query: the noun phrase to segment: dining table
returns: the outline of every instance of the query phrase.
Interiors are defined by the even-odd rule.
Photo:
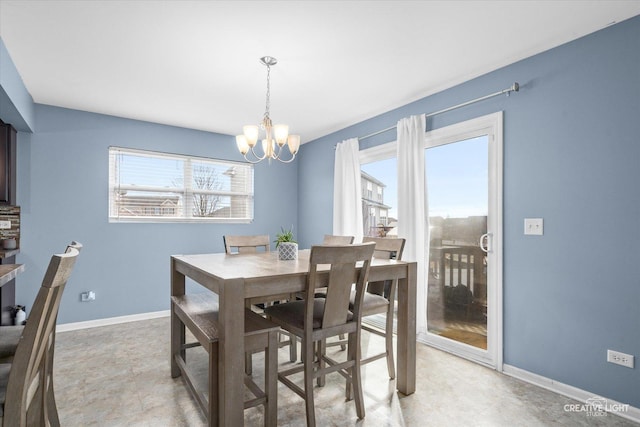
[[[218,390],[209,390],[209,396],[217,396],[219,401],[219,425],[230,426],[244,425],[243,380],[245,370],[244,343],[244,309],[246,304],[272,300],[275,296],[291,294],[305,290],[308,274],[310,250],[299,250],[296,260],[279,260],[277,251],[245,254],[212,253],[208,254],[171,255],[171,296],[180,296],[185,294],[187,278],[218,295],[219,323]],[[373,258],[370,267],[368,281],[377,281],[398,279],[397,294],[397,334],[396,357],[397,364],[396,385],[398,392],[407,395],[414,393],[416,388],[416,284],[417,262]],[[180,353],[184,356],[185,328],[172,311],[171,316],[171,377],[179,377],[181,373],[173,355]],[[317,273],[328,275],[328,270]],[[189,291],[194,290],[190,284]]]

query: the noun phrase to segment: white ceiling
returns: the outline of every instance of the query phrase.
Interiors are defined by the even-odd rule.
[[[0,34],[34,102],[233,135],[239,133],[242,125],[260,121],[265,110],[266,68],[257,59],[268,54],[279,60],[271,72],[271,116],[274,122],[286,123],[307,142],[314,139],[626,19],[640,14],[640,0],[577,1],[306,1],[26,1],[0,0]],[[488,93],[504,89],[514,82],[505,82],[504,87],[487,88]]]

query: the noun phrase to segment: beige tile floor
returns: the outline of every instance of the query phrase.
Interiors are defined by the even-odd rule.
[[[424,345],[418,344],[417,392],[410,396],[400,396],[395,390],[395,382],[389,381],[384,360],[379,360],[363,368],[366,416],[363,420],[357,420],[353,402],[344,402],[344,380],[336,374],[329,376],[325,387],[316,389],[316,418],[318,426],[510,426],[638,426],[632,422],[611,414],[596,418],[580,413],[564,412],[563,406],[574,401]],[[181,378],[171,379],[169,367],[169,318],[161,318],[123,324],[61,333],[57,334],[54,379],[61,424],[68,427],[103,426],[202,426],[207,423]],[[278,420],[280,426],[303,426],[305,422],[304,404],[300,398],[280,383],[278,397]],[[245,410],[245,426],[262,426],[262,409]],[[196,353],[191,358],[194,368],[204,371],[202,350],[190,350]],[[380,346],[383,340],[367,334],[363,338],[363,348]],[[254,355],[254,375],[260,379],[262,360]],[[283,349],[280,356],[281,365],[288,364],[287,350]],[[334,347],[330,350],[338,353],[340,348]]]

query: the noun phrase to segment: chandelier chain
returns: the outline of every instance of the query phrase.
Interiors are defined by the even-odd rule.
[[[270,108],[270,65],[267,65],[267,85],[266,98],[266,102],[264,118],[269,118]]]

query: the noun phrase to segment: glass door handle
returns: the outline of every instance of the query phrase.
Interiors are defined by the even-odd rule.
[[[479,246],[482,251],[488,254],[491,250],[490,245],[491,241],[492,233],[487,233],[485,234],[484,234],[480,237]]]

